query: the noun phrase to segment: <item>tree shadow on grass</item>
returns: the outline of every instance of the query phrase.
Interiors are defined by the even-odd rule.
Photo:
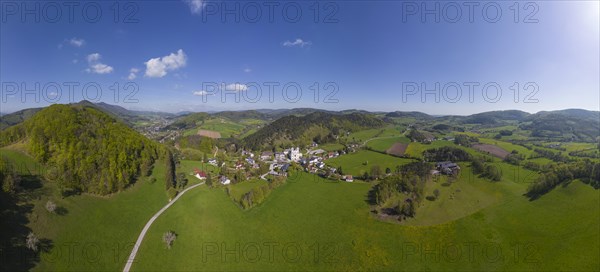
[[[28,215],[32,213],[34,206],[31,202],[31,200],[39,199],[43,194],[41,180],[35,176],[21,176],[20,191],[15,194],[10,194],[0,190],[0,271],[27,271],[32,269],[40,262],[40,252],[49,252],[53,247],[53,242],[49,239],[39,237],[38,251],[35,252],[27,248],[26,243],[27,235],[32,231],[27,225],[29,222]]]
[[[60,207],[56,207],[55,212],[58,215],[63,216],[68,214],[68,210],[66,208],[59,206]]]
[[[33,205],[30,204],[18,205],[16,197],[4,192],[0,192],[0,252],[0,265],[3,271],[24,271],[31,270],[40,259],[32,258],[31,250],[27,249],[25,241],[27,236],[31,230],[27,226],[29,221],[26,215],[32,211]]]

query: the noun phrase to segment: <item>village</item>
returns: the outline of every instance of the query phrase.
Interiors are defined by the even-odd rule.
[[[276,152],[270,151],[254,152],[242,150],[228,159],[207,158],[205,163],[219,169],[219,174],[216,178],[217,182],[222,185],[227,185],[240,182],[246,180],[259,179],[267,181],[275,177],[287,177],[291,169],[299,170],[333,180],[349,182],[354,182],[355,178],[353,175],[341,173],[341,168],[337,168],[327,164],[327,160],[351,153],[356,152],[357,145],[353,145],[345,150],[329,151],[319,148],[318,144],[313,142],[304,152],[298,147],[289,148]],[[435,167],[431,171],[431,176],[441,175],[456,176],[460,171],[459,165],[451,161],[435,162]],[[205,180],[208,175],[203,167],[195,168],[193,175],[200,180]]]

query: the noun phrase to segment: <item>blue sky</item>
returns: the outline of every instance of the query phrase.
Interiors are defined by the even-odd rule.
[[[0,37],[0,74],[2,85],[1,112],[10,112],[24,108],[45,106],[53,102],[64,103],[82,101],[85,85],[89,99],[119,105],[130,109],[174,112],[308,107],[338,110],[355,108],[376,111],[420,111],[432,114],[467,114],[491,110],[518,109],[530,112],[570,108],[600,109],[599,5],[597,1],[571,1],[525,2],[491,2],[483,13],[486,2],[477,3],[470,18],[467,2],[413,2],[379,1],[323,2],[300,1],[273,2],[273,17],[269,18],[270,9],[265,2],[203,1],[173,1],[121,2],[103,1],[86,5],[88,16],[84,16],[84,1],[71,9],[60,2],[55,6],[40,2],[2,2]],[[439,22],[422,8],[433,10],[438,4]],[[96,100],[94,85],[100,87],[102,95]],[[96,7],[103,13],[93,23]],[[456,85],[461,88],[462,96],[457,97]],[[257,8],[262,15],[253,21]],[[303,13],[294,22],[297,9]],[[258,97],[257,85],[261,87],[262,96]],[[301,96],[297,96],[296,86],[301,89]],[[269,85],[274,87],[269,99]]]

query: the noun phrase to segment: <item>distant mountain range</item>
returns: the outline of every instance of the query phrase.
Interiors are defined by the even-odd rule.
[[[234,121],[239,121],[243,119],[256,119],[271,122],[287,116],[305,116],[315,113],[326,113],[332,115],[360,114],[378,116],[384,118],[413,118],[417,120],[443,122],[454,125],[471,124],[487,126],[518,125],[523,129],[532,130],[532,136],[547,137],[568,133],[573,135],[574,139],[590,141],[599,136],[600,126],[600,111],[592,111],[580,109],[570,109],[551,111],[542,111],[533,114],[517,110],[492,111],[463,116],[452,115],[440,116],[435,116],[416,111],[372,112],[356,109],[337,111],[309,108],[277,109],[265,109],[234,111],[224,111],[208,113],[182,112],[175,114],[160,112],[136,111],[129,110],[120,106],[103,103],[93,103],[85,100],[72,105],[79,106],[88,106],[98,109],[131,126],[137,121],[146,119],[150,116],[159,116],[175,120],[171,128],[191,128],[198,122],[210,116],[222,117]],[[0,116],[0,130],[15,125],[28,119],[43,108],[31,108]]]

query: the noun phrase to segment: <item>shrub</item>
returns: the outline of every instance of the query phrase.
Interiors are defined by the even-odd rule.
[[[178,192],[175,188],[172,187],[167,190],[167,194],[169,198],[169,201],[173,200],[176,196],[177,196]]]
[[[172,245],[175,240],[177,235],[172,231],[168,231],[163,234],[163,241],[167,246],[168,249],[171,249]]]
[[[49,213],[54,213],[56,209],[56,205],[53,201],[49,200],[48,200],[45,207],[46,207],[47,211],[51,212]]]

